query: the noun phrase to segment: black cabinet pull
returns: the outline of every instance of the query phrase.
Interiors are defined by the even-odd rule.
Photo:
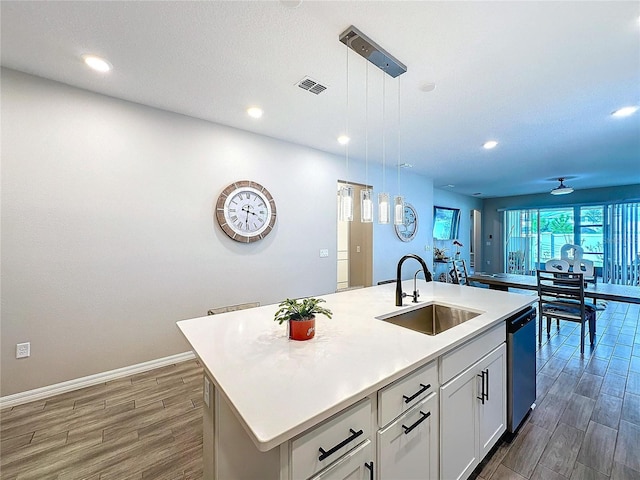
[[[370,470],[370,480],[374,480],[374,462],[372,461],[368,463],[365,463],[364,465],[365,467]]]
[[[477,399],[481,400],[481,401],[484,406],[485,400],[485,372],[484,369],[481,373],[476,376],[481,377],[481,383],[482,387],[481,391],[481,395],[476,397]]]
[[[319,458],[319,462],[325,459],[352,441],[359,436],[363,434],[363,430],[362,429],[357,432],[352,429],[348,429],[352,435],[347,438],[327,451],[320,447],[319,450],[320,453]]]
[[[410,402],[418,396],[430,388],[431,388],[431,384],[423,385],[425,384],[420,383],[421,389],[413,395],[409,397],[408,398],[405,394],[403,396],[405,403],[409,403]]]
[[[427,418],[431,415],[430,411],[426,413],[425,413],[421,411],[420,410],[421,418],[417,420],[414,424],[409,427],[404,426],[403,424],[402,427],[404,430],[404,434],[408,434],[409,433]]]
[[[486,400],[489,401],[489,370],[487,367],[486,372]]]

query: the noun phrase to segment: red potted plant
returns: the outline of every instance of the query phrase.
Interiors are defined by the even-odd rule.
[[[279,304],[279,309],[276,313],[274,319],[281,324],[286,321],[288,321],[289,338],[295,340],[307,340],[315,337],[315,314],[321,314],[331,318],[332,312],[318,304],[325,302],[324,299],[310,298],[300,299],[287,299]]]

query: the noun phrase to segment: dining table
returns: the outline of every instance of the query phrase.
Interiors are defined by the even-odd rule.
[[[475,282],[487,285],[492,289],[507,291],[511,288],[537,291],[537,276],[506,273],[494,273],[476,272],[468,276],[468,281],[471,283]],[[584,291],[586,297],[596,300],[603,300],[636,304],[640,304],[640,286],[635,286],[605,283],[589,283]]]

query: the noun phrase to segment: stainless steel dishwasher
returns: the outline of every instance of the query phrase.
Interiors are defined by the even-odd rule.
[[[507,438],[509,442],[530,410],[535,407],[536,387],[536,308],[528,307],[507,320],[507,412],[508,416],[507,421]]]

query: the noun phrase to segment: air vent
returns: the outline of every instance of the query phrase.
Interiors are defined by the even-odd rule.
[[[301,88],[317,95],[327,89],[327,87],[323,85],[311,78],[306,76],[296,85]]]

